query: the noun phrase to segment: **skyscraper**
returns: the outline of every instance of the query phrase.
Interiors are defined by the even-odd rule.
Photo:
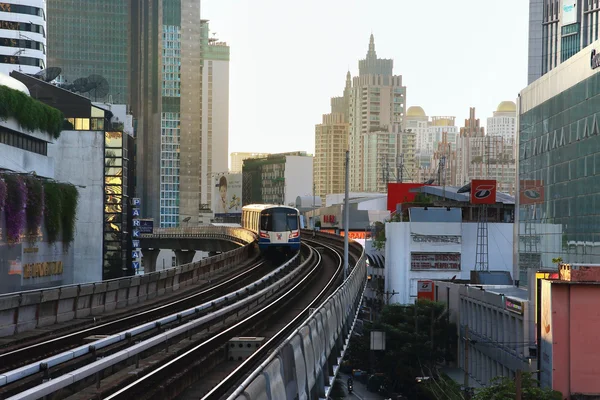
[[[208,177],[202,180],[201,191],[201,204],[211,204],[213,186],[210,177],[213,173],[228,172],[228,143],[229,132],[228,128],[229,116],[229,62],[230,50],[226,43],[220,41],[214,37],[210,37],[209,20],[202,20],[202,56],[203,62],[202,85],[202,153],[206,157],[202,157],[201,172],[203,177]]]
[[[129,79],[130,17],[130,2],[122,0],[87,1],[83,5],[80,1],[66,0],[52,0],[47,2],[48,28],[48,65],[52,67],[60,67],[62,71],[59,81],[69,84],[80,78],[86,78],[91,75],[99,75],[105,78],[109,86],[107,95],[93,91],[81,94],[95,101],[109,101],[115,104],[127,104],[129,100]]]
[[[331,113],[323,115],[321,124],[315,125],[315,153],[313,167],[313,182],[315,195],[324,198],[327,194],[338,193],[343,193],[345,189],[345,155],[348,148],[348,137],[349,127],[348,120],[351,91],[351,76],[349,71],[346,77],[346,84],[343,96],[331,98]]]
[[[0,73],[8,74],[14,70],[29,74],[36,74],[46,67],[46,0],[29,0],[25,6],[18,2],[0,2],[0,12],[3,16],[0,20],[0,28],[3,32],[0,38]]]
[[[406,96],[406,87],[402,86],[402,76],[393,74],[393,60],[378,58],[375,49],[374,37],[371,35],[367,54],[365,59],[359,61],[359,76],[353,78],[353,83],[350,111],[350,188],[354,191],[387,192],[387,182],[392,180],[397,164],[397,159],[402,151],[401,136]]]
[[[593,42],[598,40],[599,34],[598,21],[600,17],[600,8],[596,1],[564,0],[530,0],[529,15],[529,61],[528,84],[556,67]]]
[[[142,212],[145,217],[155,218],[164,227],[174,227],[184,220],[191,226],[198,223],[201,205],[206,204],[210,195],[210,172],[226,172],[228,151],[228,71],[229,49],[225,44],[208,38],[208,23],[200,19],[199,1],[190,0],[157,0],[152,2],[132,2],[132,41],[137,44],[132,54],[132,105],[134,114],[138,119],[137,178],[137,191],[142,200]]]

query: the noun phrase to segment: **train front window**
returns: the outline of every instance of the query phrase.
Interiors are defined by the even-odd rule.
[[[284,209],[271,209],[273,210],[266,211],[261,214],[260,228],[264,231],[269,231],[280,232],[296,230],[298,229],[298,221],[297,214]]]

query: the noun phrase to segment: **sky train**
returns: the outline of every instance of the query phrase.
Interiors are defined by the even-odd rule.
[[[259,249],[263,252],[270,250],[282,250],[287,253],[288,252],[298,251],[300,248],[301,229],[299,212],[296,208],[280,205],[255,204],[242,207],[242,219],[241,223],[243,228],[250,230],[257,234]]]

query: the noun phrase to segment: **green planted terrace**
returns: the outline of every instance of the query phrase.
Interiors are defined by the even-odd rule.
[[[54,139],[58,139],[61,133],[63,124],[64,117],[62,112],[39,101],[34,99],[20,91],[12,89],[6,86],[0,85],[0,119],[5,120],[12,117],[16,119],[22,128],[32,132],[36,130],[44,131],[50,134]]]

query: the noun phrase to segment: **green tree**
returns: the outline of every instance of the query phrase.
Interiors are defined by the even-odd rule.
[[[489,386],[478,390],[472,400],[511,400],[515,399],[516,393],[516,387],[515,380],[507,377],[496,377]],[[522,373],[522,382],[521,386],[522,392],[522,400],[561,400],[563,395],[559,392],[544,388],[538,388],[537,381],[533,378],[531,373]]]
[[[427,301],[420,301],[415,305],[387,305],[382,311],[379,321],[365,327],[365,335],[354,339],[350,344],[349,353],[349,359],[355,368],[369,369],[372,373],[380,372],[385,374],[393,390],[399,391],[406,394],[415,393],[419,390],[415,378],[419,376],[428,376],[440,363],[451,361],[456,347],[456,326],[449,323],[445,304]],[[374,352],[372,360],[369,350],[370,333],[373,330],[386,332],[386,351]]]

